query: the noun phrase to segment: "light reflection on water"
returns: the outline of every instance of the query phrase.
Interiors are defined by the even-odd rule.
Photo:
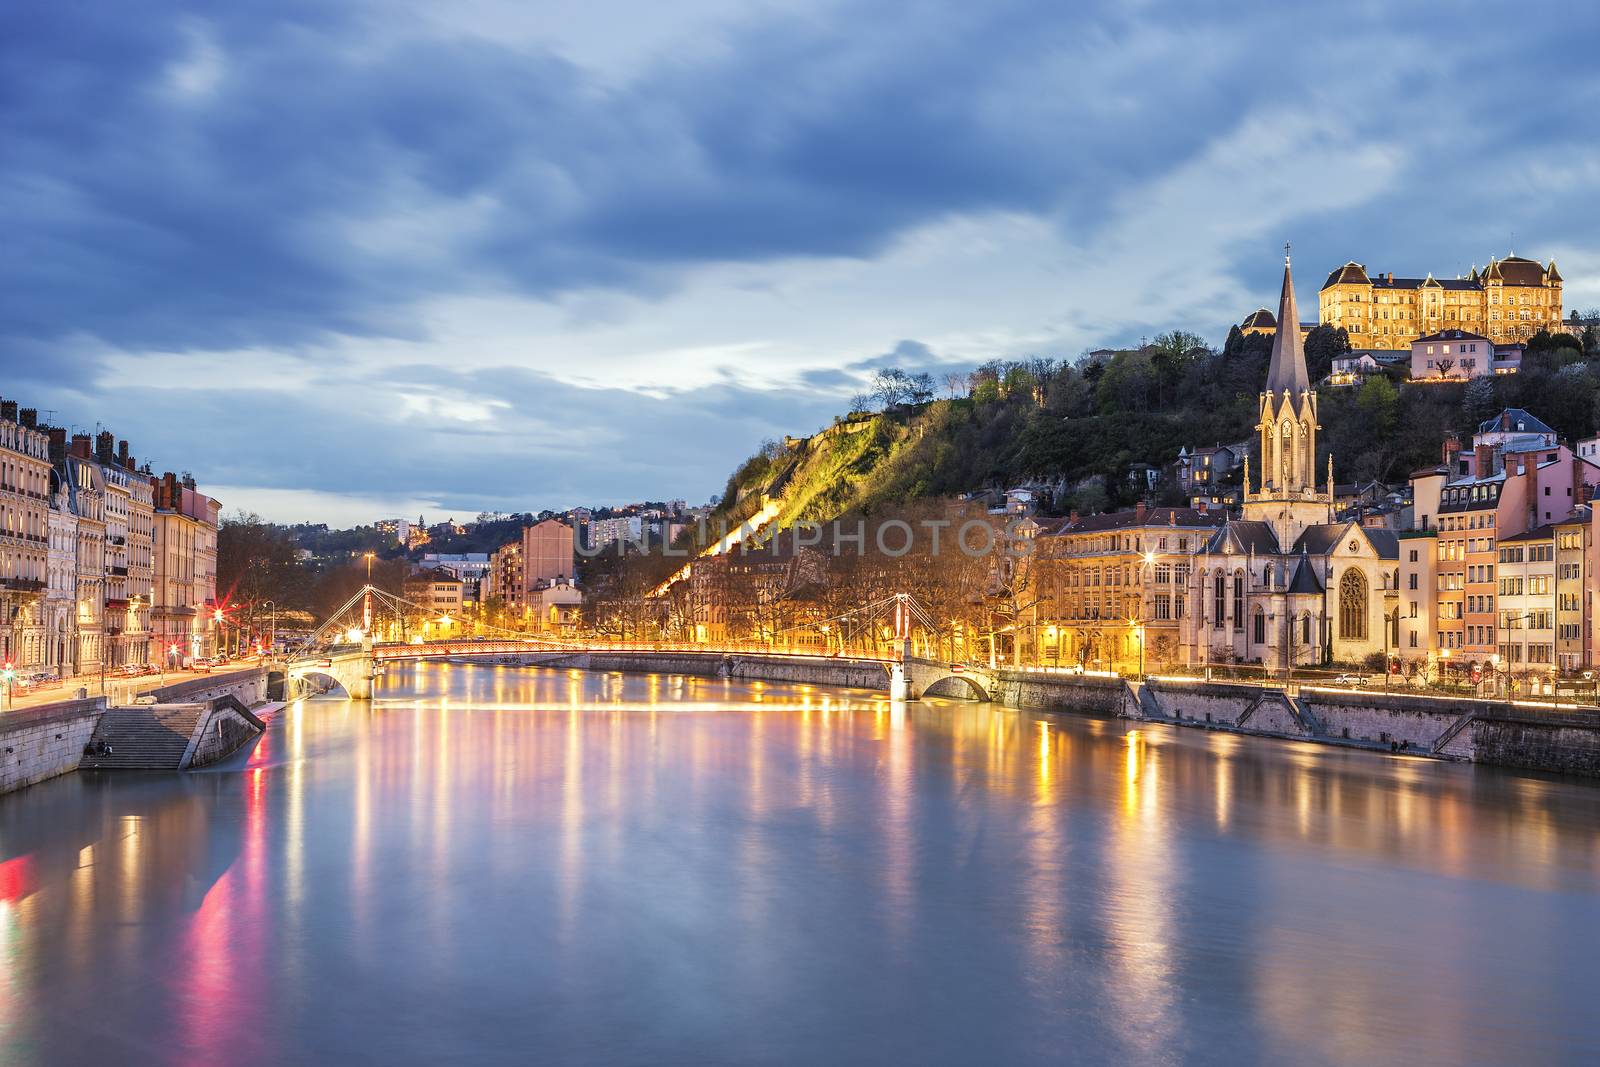
[[[71,776],[0,800],[0,1044],[7,1060],[196,1063],[473,1059],[509,1062],[1016,1062],[1054,1060],[1293,1062],[1592,1060],[1600,1051],[1589,1008],[1600,972],[1600,786],[1425,762],[949,702],[896,707],[870,694],[677,678],[423,665],[393,670],[372,706],[323,699],[284,710],[255,750],[217,771],[181,776]]]

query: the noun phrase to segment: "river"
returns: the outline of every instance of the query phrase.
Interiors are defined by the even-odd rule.
[[[675,678],[439,664],[394,668],[372,705],[322,698],[285,708],[256,747],[217,769],[186,775],[71,775],[0,799],[0,1045],[7,1063],[1014,1063],[1074,1061],[1136,1063],[1596,1062],[1600,1043],[1600,784],[1333,749],[947,701],[893,707],[872,693]]]

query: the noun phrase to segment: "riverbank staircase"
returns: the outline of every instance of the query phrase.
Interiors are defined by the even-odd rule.
[[[97,725],[79,766],[80,770],[108,769],[123,770],[180,770],[198,721],[210,709],[203,703],[180,704],[147,704],[108,708]]]

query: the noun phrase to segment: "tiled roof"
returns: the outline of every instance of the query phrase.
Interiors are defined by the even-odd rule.
[[[1286,590],[1290,594],[1310,594],[1319,595],[1325,592],[1325,586],[1310,563],[1307,556],[1302,555]]]
[[[1072,534],[1125,529],[1162,527],[1175,528],[1214,528],[1225,522],[1225,516],[1219,512],[1203,513],[1191,507],[1159,507],[1147,509],[1142,517],[1134,510],[1103,513],[1082,518],[1061,529],[1052,531],[1053,534]]]
[[[1459,341],[1463,340],[1476,341],[1490,341],[1487,337],[1468,331],[1457,329],[1446,329],[1418,337],[1413,343],[1440,341]]]
[[[1552,539],[1554,535],[1554,524],[1547,523],[1540,526],[1516,535],[1499,538],[1498,543],[1502,544],[1515,542],[1538,541],[1543,541]]]
[[[1367,537],[1377,552],[1380,559],[1391,560],[1398,560],[1398,538],[1395,531],[1364,527],[1358,527]]]
[[[1252,552],[1259,555],[1279,554],[1280,547],[1270,523],[1255,520],[1235,520],[1229,522],[1215,533],[1206,544],[1207,553],[1225,553],[1231,547],[1234,552],[1245,554]]]
[[[1348,522],[1317,524],[1306,527],[1294,544],[1292,551],[1318,555],[1324,555],[1339,542],[1346,530],[1353,524]]]
[[[1370,281],[1364,267],[1352,261],[1330,273],[1323,286],[1324,290],[1336,284],[1347,283],[1365,284]]]
[[[1520,286],[1542,286],[1545,282],[1545,268],[1538,262],[1521,257],[1512,256],[1491,264],[1489,271],[1490,276],[1497,275],[1504,284]]]
[[[1522,408],[1507,408],[1500,413],[1480,423],[1478,429],[1479,433],[1501,432],[1554,433],[1553,429]]]

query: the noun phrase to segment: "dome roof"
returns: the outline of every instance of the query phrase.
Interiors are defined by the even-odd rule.
[[[1333,271],[1328,277],[1324,284],[1323,289],[1342,283],[1370,284],[1370,279],[1363,265],[1351,261]]]

